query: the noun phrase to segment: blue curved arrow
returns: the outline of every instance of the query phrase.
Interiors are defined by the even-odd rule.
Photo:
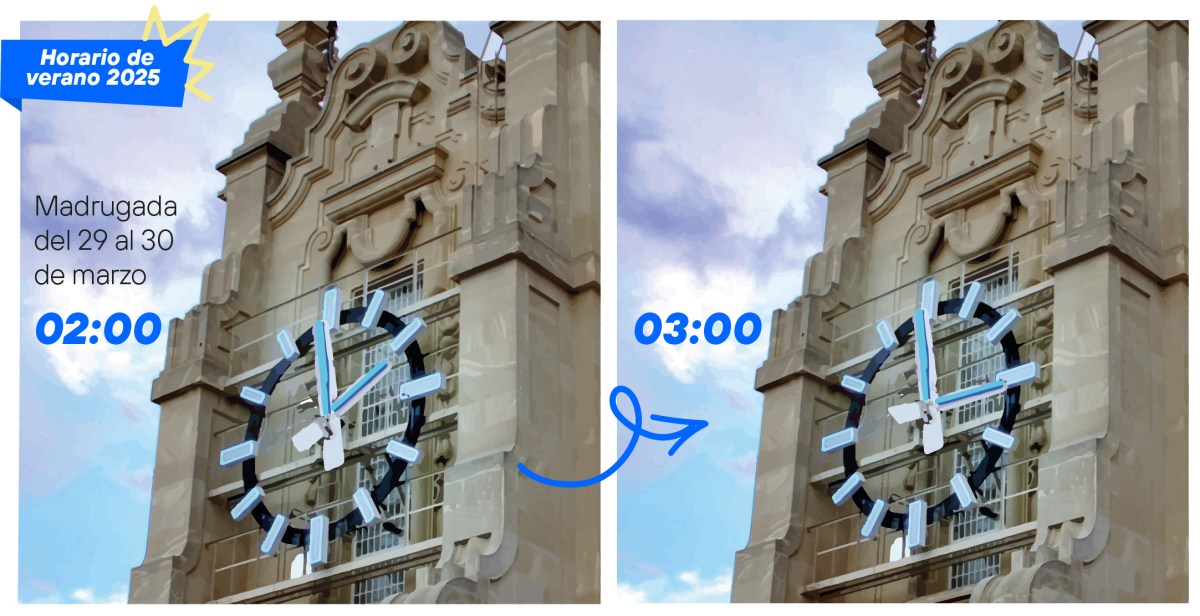
[[[550,478],[531,471],[527,466],[519,461],[517,465],[519,471],[534,481],[559,488],[579,488],[589,486],[604,480],[614,473],[627,461],[641,437],[661,441],[676,441],[668,451],[668,455],[673,455],[683,443],[707,426],[708,422],[704,420],[671,417],[653,414],[649,417],[656,421],[681,425],[681,429],[668,433],[657,433],[642,428],[642,410],[639,401],[631,389],[625,386],[616,386],[610,394],[610,408],[620,423],[630,430],[632,435],[624,450],[612,466],[595,476],[578,480],[562,480]],[[620,410],[617,402],[620,395],[625,395],[632,403],[634,419],[630,421]]]

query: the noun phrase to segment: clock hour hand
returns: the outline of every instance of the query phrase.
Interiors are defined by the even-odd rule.
[[[330,471],[339,467],[344,463],[345,459],[341,417],[335,414],[328,417],[328,426],[331,431],[330,435],[324,442],[322,448],[322,456],[325,470]]]
[[[1000,379],[990,382],[970,387],[940,396],[936,400],[937,406],[943,410],[951,410],[992,396],[1004,392],[1007,388],[1006,383]]]
[[[369,391],[385,377],[391,368],[390,361],[386,360],[377,363],[333,401],[332,408],[332,413],[339,416],[343,415],[362,399],[365,395]]]
[[[997,373],[995,380],[970,387],[937,397],[936,403],[941,410],[949,410],[1005,392],[1008,388],[1017,387],[1035,380],[1039,374],[1039,365],[1035,362],[1027,362]]]
[[[944,439],[942,417],[942,413],[935,411],[924,424],[922,435],[923,450],[926,455],[930,455],[941,449],[944,445]]]

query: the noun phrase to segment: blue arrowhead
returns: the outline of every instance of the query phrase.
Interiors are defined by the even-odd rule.
[[[664,435],[663,441],[673,439],[676,441],[668,451],[668,455],[672,455],[690,438],[709,425],[706,420],[697,419],[672,417],[653,414],[649,416],[652,420],[684,426],[675,432]]]

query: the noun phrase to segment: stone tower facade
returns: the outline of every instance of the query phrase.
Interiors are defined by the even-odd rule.
[[[885,50],[866,67],[880,98],[850,124],[843,141],[818,163],[827,173],[828,212],[823,250],[808,262],[803,294],[774,315],[769,356],[756,375],[756,389],[765,395],[750,538],[735,560],[734,601],[1187,601],[1187,245],[1188,23],[1096,20],[1083,26],[1096,40],[1098,59],[1074,61],[1047,26],[1036,22],[1005,22],[930,61],[927,21],[881,21],[877,34]],[[944,300],[978,280],[990,305],[1018,308],[1021,358],[1043,366],[1039,379],[1024,386],[1015,435],[1019,443],[980,494],[993,517],[975,509],[930,527],[927,547],[909,554],[896,530],[860,542],[861,515],[853,505],[835,506],[830,497],[844,479],[840,455],[820,453],[820,438],[844,426],[849,400],[837,385],[843,375],[861,370],[879,345],[874,324],[885,319],[896,325],[914,310],[923,278],[936,277]],[[886,408],[914,388],[912,345],[898,349],[870,386],[857,453],[870,493],[897,503],[946,489],[947,479],[973,457],[979,431],[998,417],[999,406],[985,401],[962,407],[949,418],[945,449],[925,457],[911,429],[888,419]],[[993,371],[999,355],[980,343],[980,329],[945,325],[935,331],[941,392],[969,386]]]
[[[171,325],[166,367],[152,386],[161,415],[147,554],[131,575],[130,602],[289,602],[312,603],[438,602],[596,602],[599,598],[599,490],[556,490],[518,477],[516,462],[571,477],[596,474],[599,464],[599,24],[592,22],[495,22],[492,51],[502,40],[508,60],[482,61],[466,49],[462,34],[446,23],[411,22],[335,58],[326,22],[282,22],[277,31],[285,51],[266,67],[280,100],[249,127],[242,145],[216,167],[228,180],[221,196],[227,204],[223,253],[204,273],[201,302]],[[322,288],[334,284],[350,308],[375,289],[386,291],[387,309],[404,319],[419,315],[428,325],[419,338],[426,366],[446,376],[446,388],[428,401],[419,449],[423,455],[383,511],[393,531],[374,526],[331,545],[331,564],[312,569],[298,547],[259,556],[262,532],[250,517],[235,523],[229,511],[243,493],[239,469],[218,467],[218,452],[241,440],[249,413],[232,400],[242,385],[260,380],[278,356],[275,331],[299,333],[313,324]],[[352,506],[351,493],[379,471],[371,455],[387,437],[405,428],[407,409],[399,400],[366,397],[346,433],[347,462],[334,473],[324,472],[315,455],[296,452],[288,442],[296,424],[313,416],[311,370],[296,370],[272,395],[256,465],[271,510],[300,518],[321,510],[335,519]],[[334,341],[338,374],[353,378],[380,352],[378,340]]]

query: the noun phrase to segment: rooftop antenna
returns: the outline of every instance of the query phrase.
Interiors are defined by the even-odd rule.
[[[925,38],[922,43],[922,52],[924,56],[924,63],[926,72],[929,72],[937,61],[936,50],[934,46],[935,34],[935,20],[927,20],[925,31]]]
[[[327,37],[325,43],[325,51],[327,66],[331,73],[339,61],[338,52],[336,46],[338,27],[337,21],[329,21],[327,24]]]

